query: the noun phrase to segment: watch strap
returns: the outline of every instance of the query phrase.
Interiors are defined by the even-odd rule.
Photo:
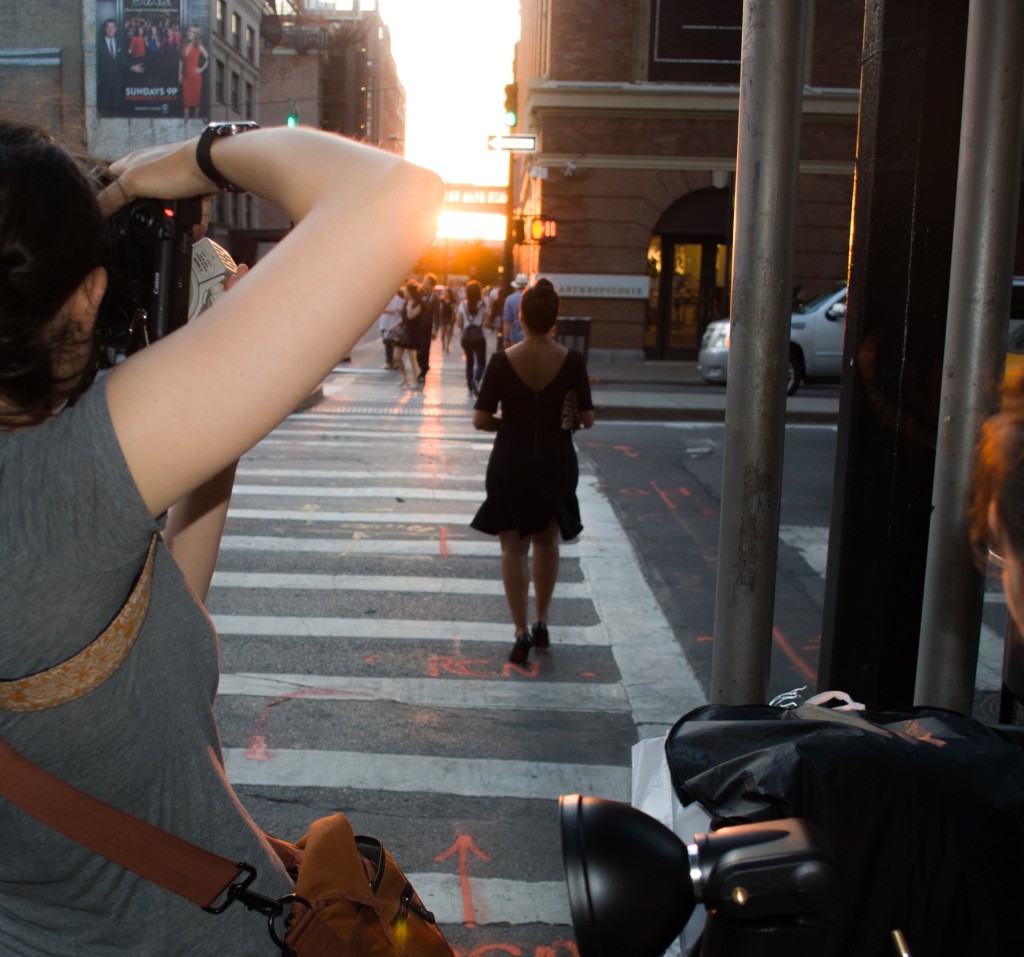
[[[237,135],[244,132],[259,128],[258,124],[251,122],[239,122],[237,123],[211,123],[206,126],[199,138],[196,149],[196,160],[200,170],[204,175],[222,190],[233,192],[244,192],[243,189],[232,184],[219,173],[212,160],[211,149],[213,141],[222,136]]]

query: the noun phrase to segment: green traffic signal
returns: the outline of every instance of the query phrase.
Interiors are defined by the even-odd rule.
[[[286,125],[289,127],[296,127],[298,124],[298,111],[297,106],[294,100],[289,100],[289,109],[286,121]]]

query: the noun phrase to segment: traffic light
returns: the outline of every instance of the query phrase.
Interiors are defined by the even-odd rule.
[[[516,126],[518,121],[517,113],[518,107],[518,84],[514,82],[505,86],[505,122],[508,127],[512,128]]]
[[[512,240],[514,244],[520,245],[525,243],[526,235],[525,220],[519,216],[512,219]]]
[[[294,100],[289,100],[288,113],[286,123],[287,127],[296,127],[299,121],[297,105]]]
[[[542,244],[554,240],[557,236],[557,221],[543,216],[539,216],[531,219],[530,224],[530,238],[532,242]]]

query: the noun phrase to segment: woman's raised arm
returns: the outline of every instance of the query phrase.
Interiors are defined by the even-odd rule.
[[[216,139],[210,157],[223,179],[278,204],[295,224],[288,236],[233,289],[198,319],[132,356],[109,374],[108,395],[113,423],[131,472],[151,513],[156,515],[239,457],[297,407],[378,316],[394,290],[432,238],[444,188],[437,176],[390,154],[326,133],[305,129],[276,128]],[[153,147],[111,165],[117,179],[100,196],[107,213],[139,196],[169,199],[211,193],[214,185],[198,170],[194,140],[171,147]]]

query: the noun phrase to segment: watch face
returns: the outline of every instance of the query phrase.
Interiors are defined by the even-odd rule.
[[[232,122],[210,123],[208,128],[212,129],[215,135],[220,136],[234,135],[243,132],[259,128],[257,123],[250,121]]]

